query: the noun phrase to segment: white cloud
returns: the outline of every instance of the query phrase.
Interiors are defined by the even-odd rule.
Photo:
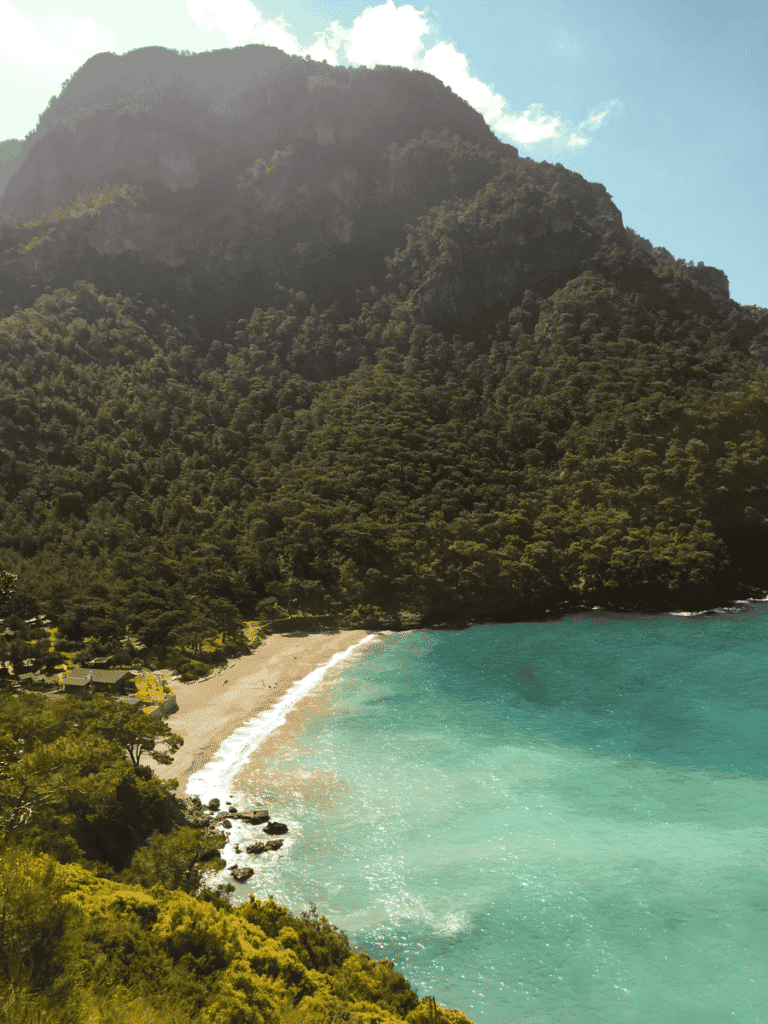
[[[314,60],[321,61],[325,60],[330,64],[335,65],[339,64],[339,51],[348,38],[350,33],[342,28],[339,22],[335,21],[322,32],[307,52]]]
[[[28,52],[34,55],[36,49],[40,42],[40,34],[32,20],[19,12],[6,0],[0,0],[0,22],[3,27],[3,31],[0,35],[0,51],[10,54],[22,52]]]
[[[565,125],[558,115],[551,115],[544,113],[540,104],[532,104],[528,109],[520,114],[504,114],[495,123],[490,125],[497,133],[507,135],[511,140],[520,144],[529,146],[538,143],[562,137]]]
[[[592,113],[583,121],[578,126],[578,131],[584,131],[593,132],[601,127],[607,115],[615,108],[620,106],[619,101],[613,100],[607,104],[603,109]]]
[[[420,69],[432,74],[447,85],[459,96],[484,115],[488,123],[503,116],[506,101],[490,87],[470,74],[468,61],[465,55],[456,50],[453,45],[441,42],[427,51],[419,64]]]
[[[119,53],[149,43],[189,49],[217,48],[222,42],[210,36],[221,35],[229,46],[259,43],[274,46],[293,55],[307,55],[336,66],[342,62],[360,66],[393,65],[422,70],[434,75],[477,110],[500,138],[525,148],[552,150],[587,146],[617,101],[596,110],[576,124],[534,102],[525,109],[513,109],[506,98],[472,72],[468,59],[453,43],[424,39],[436,31],[426,11],[390,0],[369,6],[347,27],[334,20],[310,42],[301,43],[284,17],[265,18],[253,0],[161,0],[158,19],[146,16],[150,0],[136,0],[140,31],[114,20],[114,31],[98,20],[110,16],[92,0],[70,0],[69,9],[55,7],[56,1],[32,15],[20,12],[24,0],[0,0],[0,84],[9,99],[24,89],[33,104],[37,90],[58,92],[61,82],[95,53],[109,49]],[[554,43],[572,43],[561,30]],[[193,41],[188,33],[199,33]]]
[[[377,64],[401,66],[413,69],[417,66],[419,52],[423,49],[422,37],[430,31],[426,16],[408,4],[397,8],[392,0],[388,0],[385,4],[367,8],[354,21],[345,44],[347,60],[353,64],[372,66]]]
[[[0,51],[4,63],[26,68],[50,69],[65,76],[73,72],[94,54],[115,47],[114,33],[90,16],[74,17],[64,9],[43,12],[35,19],[21,12],[7,0],[0,0]]]
[[[508,111],[508,103],[501,95],[479,79],[471,75],[467,58],[451,44],[440,42],[427,51],[419,64],[420,68],[437,77],[485,117],[487,124],[498,134],[505,135],[513,141],[523,145],[530,145],[557,137],[562,133],[564,126],[558,115],[546,114],[540,105],[534,104],[525,111],[516,113]]]
[[[590,130],[595,130],[600,126],[608,111],[607,108],[600,113],[591,115],[582,124]]]
[[[478,111],[496,134],[519,146],[532,147],[545,143],[551,148],[584,147],[592,141],[588,134],[600,127],[612,104],[601,111],[593,113],[578,125],[564,119],[557,113],[546,112],[540,104],[533,103],[525,110],[511,111],[508,101],[490,86],[471,73],[468,58],[451,43],[439,42],[423,51],[422,39],[432,29],[424,13],[409,5],[397,7],[392,0],[368,9],[354,21],[352,29],[346,35],[335,22],[338,32],[334,42],[334,52],[338,53],[343,45],[349,63],[371,66],[378,64],[393,64],[423,70],[435,76]]]

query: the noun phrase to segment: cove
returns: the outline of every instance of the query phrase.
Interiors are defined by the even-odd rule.
[[[317,709],[235,783],[246,800],[258,793],[291,826],[286,854],[262,859],[255,877],[232,897],[236,903],[252,892],[300,912],[310,901],[372,956],[391,958],[419,992],[464,1010],[477,1024],[624,1024],[722,1024],[763,1024],[768,1018],[768,759],[768,603],[750,602],[731,610],[688,616],[582,612],[547,621],[419,631],[383,637],[328,673],[327,682],[307,698]]]

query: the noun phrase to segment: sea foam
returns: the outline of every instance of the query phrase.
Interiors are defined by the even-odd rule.
[[[255,750],[277,729],[284,725],[288,715],[296,706],[323,678],[327,671],[364,645],[377,638],[379,634],[371,633],[345,650],[333,655],[330,660],[296,682],[280,700],[271,707],[248,720],[225,739],[211,761],[189,778],[186,789],[188,795],[197,795],[204,803],[216,796],[222,800],[230,793],[232,780],[244,767]]]

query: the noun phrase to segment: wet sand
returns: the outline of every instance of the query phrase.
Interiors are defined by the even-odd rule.
[[[272,635],[252,654],[233,660],[224,668],[205,679],[189,683],[173,682],[169,684],[176,696],[179,710],[165,719],[172,730],[183,738],[184,744],[176,754],[172,765],[150,764],[158,778],[179,780],[178,796],[184,796],[190,776],[205,766],[215,755],[221,745],[236,729],[280,700],[296,682],[330,661],[334,654],[344,651],[370,634],[365,630],[349,630],[340,632],[303,635]]]

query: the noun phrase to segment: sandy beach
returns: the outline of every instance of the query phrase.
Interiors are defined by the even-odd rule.
[[[284,696],[296,682],[330,661],[333,655],[346,650],[370,634],[364,630],[350,630],[341,632],[303,635],[272,635],[253,653],[231,661],[226,667],[205,679],[189,683],[170,682],[176,696],[179,710],[165,719],[172,730],[183,738],[184,744],[176,754],[171,765],[152,764],[153,771],[159,778],[179,780],[178,796],[184,796],[189,777],[205,766],[215,755],[224,740],[248,720],[268,709]]]

